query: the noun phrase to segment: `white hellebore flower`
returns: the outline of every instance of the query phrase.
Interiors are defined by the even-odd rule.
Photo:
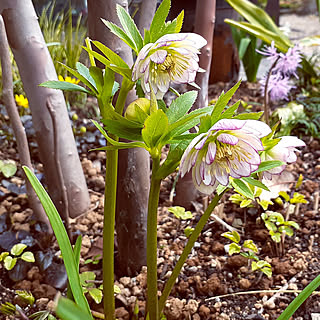
[[[161,99],[168,90],[171,82],[180,84],[183,83],[191,83],[195,81],[196,72],[199,71],[198,58],[199,51],[207,42],[202,36],[192,33],[179,33],[175,34],[168,34],[161,37],[154,43],[149,43],[142,48],[138,55],[135,63],[133,67],[133,81],[140,79],[142,87],[147,98],[150,98],[151,87],[158,99]]]
[[[260,138],[268,135],[271,131],[270,127],[266,124],[260,121],[254,120],[222,119],[212,126],[207,133],[202,133],[194,139],[192,141],[185,151],[182,157],[180,167],[180,171],[182,178],[192,167],[192,175],[195,186],[198,190],[206,194],[210,194],[216,189],[219,184],[228,185],[230,176],[234,178],[248,177],[253,172],[257,170],[261,161],[259,151],[264,150]]]
[[[277,174],[277,175],[281,174],[284,170],[287,164],[294,163],[297,159],[297,155],[296,157],[295,151],[300,151],[295,147],[302,147],[307,145],[301,140],[296,137],[292,136],[282,136],[280,140],[277,145],[266,151],[261,154],[262,161],[271,160],[279,160],[285,163],[284,165],[268,170],[263,172],[263,178],[271,180],[273,175]]]

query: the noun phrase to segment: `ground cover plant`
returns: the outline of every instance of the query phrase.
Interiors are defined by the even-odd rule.
[[[97,149],[97,151],[107,151],[106,171],[108,176],[114,178],[107,181],[105,196],[105,213],[103,262],[104,276],[103,282],[104,302],[104,315],[91,311],[84,293],[88,293],[99,303],[102,286],[93,286],[96,277],[91,274],[79,275],[78,271],[80,262],[81,236],[77,240],[73,249],[58,214],[44,190],[29,170],[25,169],[47,211],[56,235],[69,278],[68,299],[60,298],[56,310],[57,315],[62,319],[92,319],[92,317],[113,319],[115,310],[114,295],[119,292],[115,286],[113,277],[114,191],[115,185],[116,149],[132,147],[142,147],[149,151],[153,162],[149,203],[148,231],[149,236],[147,284],[148,289],[145,315],[149,314],[149,319],[158,319],[166,305],[166,301],[187,257],[215,207],[226,191],[232,189],[246,199],[241,200],[240,205],[245,206],[243,200],[249,199],[253,201],[256,195],[255,188],[270,189],[258,179],[263,175],[270,176],[281,173],[286,164],[296,162],[295,148],[304,146],[304,142],[296,138],[288,137],[274,137],[276,128],[270,128],[259,119],[263,113],[236,114],[238,102],[228,106],[229,101],[241,83],[221,94],[214,105],[187,114],[197,96],[195,90],[179,95],[167,107],[161,100],[172,82],[192,81],[198,68],[196,63],[199,46],[194,40],[203,41],[198,35],[178,33],[181,17],[165,25],[163,15],[169,2],[164,1],[158,12],[146,40],[139,37],[129,16],[120,7],[117,12],[122,19],[123,30],[129,30],[129,38],[111,23],[105,22],[108,27],[123,38],[137,54],[137,60],[132,70],[106,47],[96,42],[105,56],[101,56],[87,47],[88,54],[99,59],[107,66],[103,72],[92,65],[88,68],[78,62],[76,69],[66,68],[90,89],[86,89],[71,81],[50,82],[43,85],[55,88],[84,91],[98,98],[103,127],[96,121],[92,121],[108,142],[108,146]],[[192,171],[195,187],[205,194],[217,193],[206,207],[197,224],[186,233],[188,240],[172,273],[168,277],[158,302],[157,237],[157,215],[161,180],[176,171],[180,161],[180,176]],[[233,242],[233,253],[241,252],[242,257],[252,259],[252,270],[269,276],[271,264],[256,257],[257,246],[247,239],[239,249],[240,238],[233,232],[224,235]],[[126,94],[134,85],[144,97],[132,104],[122,118],[122,109]],[[172,213],[182,219],[191,218],[187,210],[171,209]],[[289,227],[290,223],[274,214],[275,221],[269,221],[269,226],[273,223]],[[112,78],[116,72],[122,74],[125,80],[119,88]],[[171,145],[165,161],[160,161],[164,147]],[[112,105],[111,99],[115,92],[120,89],[116,104]],[[119,142],[117,136],[131,140],[131,142]],[[195,134],[187,131],[195,126],[198,130]],[[43,318],[51,316],[44,312],[39,315]],[[288,319],[290,315],[284,313],[281,319]],[[318,285],[314,283],[308,294]],[[292,235],[291,231],[285,229],[285,233]],[[133,316],[140,311],[135,308]],[[289,313],[297,307],[297,302]],[[281,151],[277,146],[281,143]],[[165,34],[170,30],[175,32]]]

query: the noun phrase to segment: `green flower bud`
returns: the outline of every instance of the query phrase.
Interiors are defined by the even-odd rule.
[[[150,111],[150,100],[146,98],[138,98],[138,99],[129,104],[127,108],[125,113],[125,117],[129,120],[140,122],[143,120],[143,116],[149,115]]]

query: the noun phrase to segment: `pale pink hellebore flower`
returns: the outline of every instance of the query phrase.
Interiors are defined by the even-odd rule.
[[[196,72],[199,71],[198,59],[199,49],[206,45],[206,40],[200,35],[192,33],[178,33],[176,34],[167,34],[158,39],[155,43],[150,43],[144,46],[139,53],[133,68],[133,81],[140,79],[142,87],[147,98],[150,97],[151,90],[150,86],[158,99],[161,99],[168,90],[171,82],[180,84],[183,83],[191,83],[195,81]]]
[[[230,176],[234,178],[248,177],[253,172],[257,170],[261,161],[259,152],[264,150],[260,138],[268,135],[271,131],[270,127],[263,122],[254,120],[222,119],[212,126],[207,133],[202,133],[194,139],[192,141],[185,151],[182,157],[180,167],[180,171],[182,178],[192,167],[192,175],[195,186],[198,190],[206,194],[210,194],[216,189],[219,184],[228,185]]]
[[[262,161],[275,160],[279,160],[285,163],[285,164],[263,172],[263,178],[270,180],[272,179],[272,175],[277,175],[281,174],[284,170],[287,164],[294,163],[297,159],[295,152],[300,150],[295,147],[303,147],[307,145],[304,142],[296,137],[292,136],[283,136],[277,145],[266,151],[261,154]]]

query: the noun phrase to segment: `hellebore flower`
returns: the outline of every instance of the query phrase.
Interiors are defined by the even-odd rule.
[[[288,96],[291,89],[296,88],[290,83],[290,79],[287,77],[282,77],[281,75],[277,74],[271,74],[269,78],[268,86],[267,90],[270,96],[270,100],[274,102],[277,101],[284,99],[284,100],[288,100]],[[265,87],[266,77],[265,77],[260,80],[262,94],[264,95],[265,93]]]
[[[182,178],[192,167],[192,175],[195,186],[198,190],[204,193],[209,194],[215,190],[219,184],[228,185],[230,176],[234,178],[248,177],[253,172],[258,169],[261,160],[258,152],[264,150],[260,138],[268,135],[271,131],[270,127],[261,121],[253,120],[223,119],[212,126],[207,133],[202,133],[194,139],[192,141],[185,151],[182,157],[180,167],[180,171]]]
[[[281,174],[284,170],[287,164],[294,163],[297,159],[297,155],[296,157],[295,151],[300,151],[295,147],[301,147],[306,146],[304,142],[296,137],[292,136],[283,136],[277,145],[266,151],[261,153],[261,159],[265,161],[268,160],[279,160],[285,163],[284,165],[268,170],[263,172],[263,178],[271,180],[273,175],[277,174],[277,175]]]
[[[24,108],[28,108],[29,106],[28,99],[21,94],[19,95],[16,94],[15,96],[15,100],[18,106],[20,106]]]
[[[194,82],[197,70],[199,71],[198,59],[199,49],[206,45],[206,41],[202,36],[192,33],[180,33],[176,34],[168,34],[161,37],[154,43],[150,43],[144,46],[139,53],[133,68],[133,81],[140,79],[142,87],[147,98],[150,97],[151,88],[159,100],[168,90],[171,82],[180,84],[183,83],[190,83]]]

